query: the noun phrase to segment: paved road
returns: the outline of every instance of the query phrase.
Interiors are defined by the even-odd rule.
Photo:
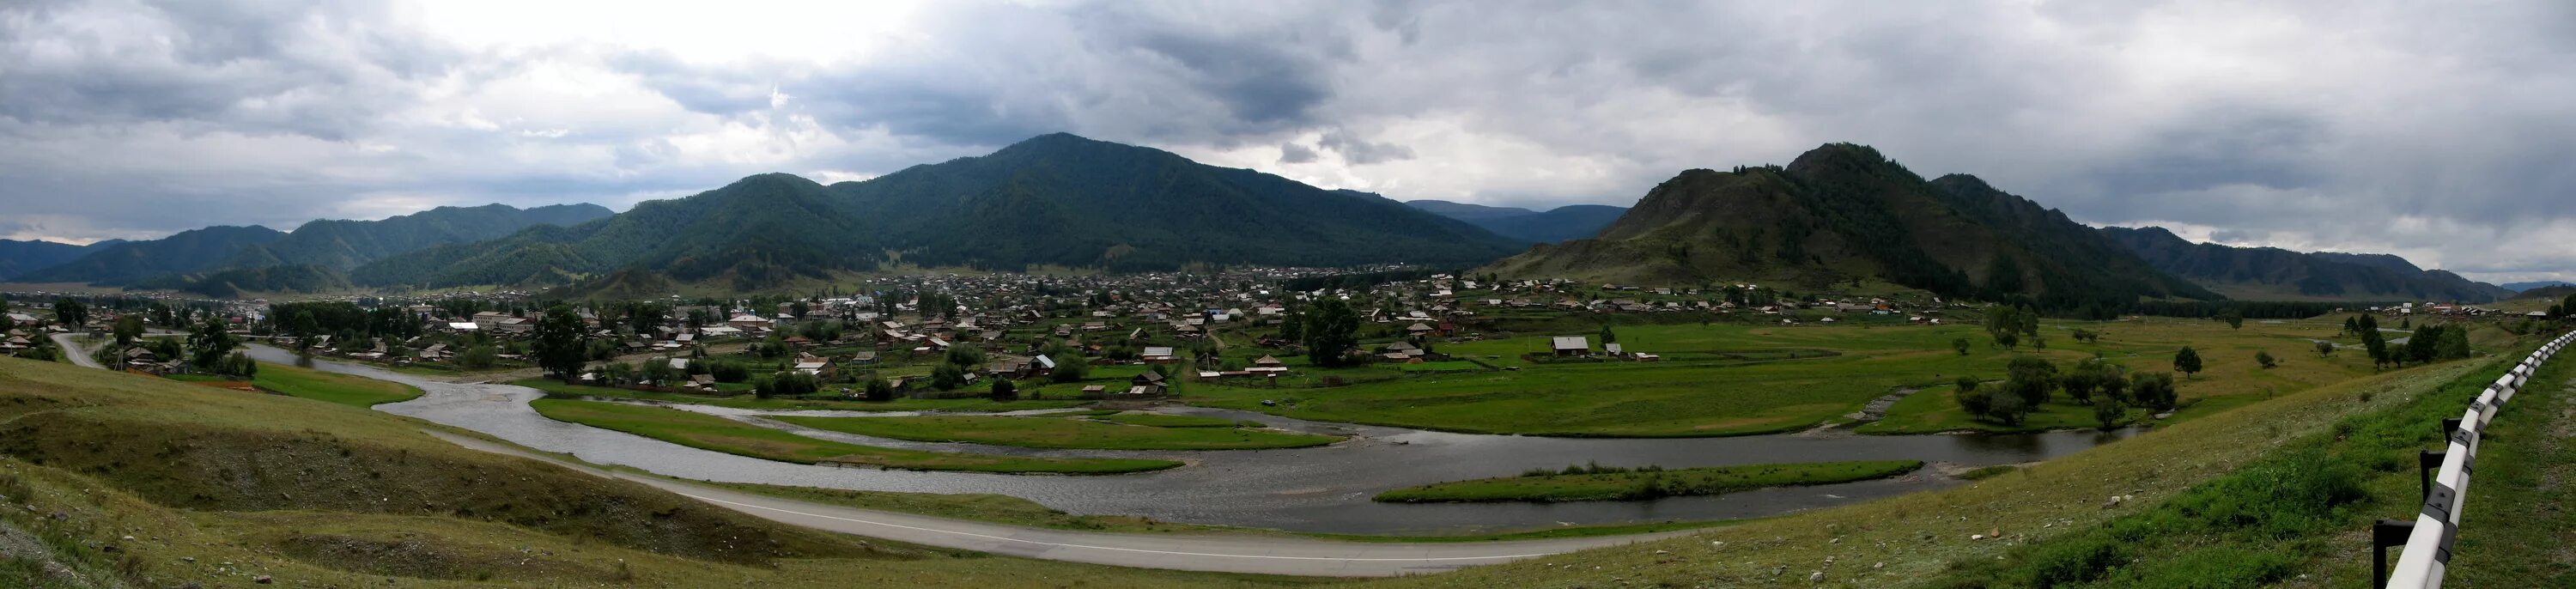
[[[96,362],[89,350],[78,345],[71,334],[59,333],[51,336],[53,340],[62,352],[69,355],[71,360],[77,365],[82,367],[104,369],[105,367]]]
[[[1388,576],[1429,573],[1682,535],[1686,532],[1607,537],[1471,543],[1367,543],[1253,535],[1123,534],[1051,530],[861,509],[756,495],[703,485],[598,469],[484,440],[426,430],[430,435],[472,449],[533,459],[598,476],[634,481],[696,500],[791,525],[918,544],[1022,557],[1132,567],[1236,573],[1312,576]]]

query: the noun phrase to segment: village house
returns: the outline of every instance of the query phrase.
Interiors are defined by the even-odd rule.
[[[1588,338],[1581,336],[1562,336],[1552,338],[1552,349],[1555,355],[1561,357],[1589,356],[1591,352]]]

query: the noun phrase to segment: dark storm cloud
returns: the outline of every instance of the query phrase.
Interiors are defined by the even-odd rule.
[[[2091,223],[2170,223],[2234,241],[2407,254],[2421,263],[2500,275],[2556,274],[2576,265],[2576,165],[2576,67],[2576,3],[2536,0],[2459,7],[2381,0],[2244,4],[2200,1],[1572,3],[1444,0],[1359,3],[933,3],[893,40],[851,59],[785,55],[713,60],[664,47],[565,40],[505,51],[457,46],[402,26],[399,9],[349,2],[126,3],[115,0],[40,0],[0,6],[0,200],[61,227],[164,232],[216,222],[263,222],[385,193],[377,207],[460,198],[554,201],[694,192],[751,172],[879,174],[1066,130],[1403,198],[1432,198],[1545,208],[1575,202],[1626,204],[1681,169],[1783,162],[1828,141],[1871,144],[1921,174],[1970,173]],[[100,152],[133,152],[158,165],[99,161]]]

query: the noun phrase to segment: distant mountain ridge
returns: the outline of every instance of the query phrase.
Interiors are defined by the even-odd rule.
[[[62,264],[85,255],[124,243],[124,240],[105,240],[86,245],[76,245],[37,240],[25,241],[0,239],[0,282],[10,281],[20,275]]]
[[[308,222],[291,233],[260,227],[218,226],[186,231],[165,238],[117,244],[17,278],[29,282],[80,282],[117,285],[145,283],[184,284],[193,275],[223,271],[295,266],[309,267],[292,273],[302,275],[318,271],[337,273],[377,259],[439,245],[504,237],[531,226],[579,223],[613,214],[608,209],[592,204],[554,205],[523,209],[495,204],[476,207],[444,207],[375,221],[323,220]],[[290,281],[299,284],[327,284],[346,280],[303,278]]]
[[[1865,145],[1829,144],[1801,155],[1788,166],[1741,167],[1729,172],[1694,168],[1660,184],[1595,238],[1540,245],[1485,269],[1513,277],[1558,277],[1628,284],[1700,284],[1753,281],[1823,287],[1874,278],[1950,296],[1975,296],[1991,300],[2025,299],[2060,309],[2122,309],[2144,298],[2218,299],[2217,294],[2158,270],[2065,215],[1992,188],[1974,177],[1955,175],[1927,181]]]
[[[788,174],[759,174],[691,197],[645,202],[625,213],[573,227],[532,229],[495,241],[435,247],[370,263],[350,273],[359,285],[439,287],[472,284],[553,285],[596,282],[615,273],[617,290],[658,281],[625,271],[648,271],[678,281],[723,281],[740,290],[755,290],[836,271],[867,271],[887,265],[1022,270],[1053,266],[1128,271],[1165,270],[1194,265],[1350,266],[1377,262],[1470,266],[1510,254],[1515,242],[1466,223],[1430,214],[1374,194],[1313,187],[1259,171],[1208,166],[1159,150],[1058,134],[1030,138],[990,154],[916,166],[872,179],[826,186]]]
[[[1472,224],[1503,236],[1527,243],[1552,243],[1594,236],[1626,212],[1627,208],[1604,205],[1568,205],[1542,212],[1518,207],[1498,207],[1427,199],[1408,201],[1404,204],[1421,210]]]
[[[2363,301],[2434,300],[2486,303],[2510,297],[2514,291],[2492,285],[2476,282],[2446,271],[2422,269],[2397,255],[2326,252],[2300,252],[2268,247],[2247,248],[2192,242],[2159,227],[2104,227],[2099,230],[2160,269],[2184,277],[2236,298],[2276,300],[2342,300]]]
[[[2576,283],[2571,283],[2564,281],[2536,281],[2534,282],[2521,282],[2507,283],[2500,285],[2501,288],[2518,293],[2526,292],[2537,289],[2564,286],[2576,286]]]

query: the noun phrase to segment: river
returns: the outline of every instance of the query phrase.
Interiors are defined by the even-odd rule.
[[[798,429],[804,435],[896,447],[1060,457],[1153,457],[1185,460],[1189,466],[1150,473],[1109,476],[1038,476],[839,468],[776,462],[696,449],[623,433],[546,419],[526,404],[543,393],[513,385],[448,383],[356,364],[316,360],[309,364],[320,369],[412,384],[426,391],[424,397],[375,409],[484,433],[537,450],[570,454],[591,463],[629,466],[680,478],[878,491],[1005,494],[1071,513],[1133,515],[1168,521],[1352,534],[1436,534],[1529,529],[1556,526],[1764,517],[1964,484],[1926,471],[1893,479],[1634,502],[1455,504],[1384,504],[1368,500],[1380,491],[1427,483],[1518,474],[1524,470],[1584,463],[1675,468],[1762,463],[1879,459],[1909,459],[1969,466],[2030,462],[2062,456],[2131,435],[2132,431],[2010,435],[1826,436],[1790,435],[1663,439],[1560,438],[1466,434],[1303,421],[1250,412],[1182,407],[1167,412],[1256,420],[1287,429],[1354,435],[1354,440],[1318,448],[1197,452],[1044,450],[964,444],[904,442]],[[251,353],[261,361],[298,364],[293,353],[255,345]],[[687,407],[782,427],[751,412],[703,407]]]

